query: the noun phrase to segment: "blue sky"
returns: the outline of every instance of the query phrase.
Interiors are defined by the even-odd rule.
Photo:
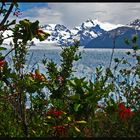
[[[40,8],[44,7],[48,7],[48,3],[46,2],[41,3],[37,2],[39,3],[33,2],[35,3],[28,2],[30,3],[20,2],[19,4],[19,8],[23,11],[29,10],[30,9],[36,7],[36,6]]]
[[[92,3],[61,3],[63,2],[55,3],[51,3],[43,2],[41,3],[37,2],[31,3],[27,3],[23,2],[25,3],[19,3],[19,7],[23,14],[16,19],[18,20],[26,18],[30,19],[32,21],[39,20],[41,25],[48,24],[58,24],[56,23],[63,24],[70,28],[77,26],[81,25],[80,24],[88,19],[97,19],[103,22],[109,22],[115,24],[127,24],[134,20],[138,18],[140,19],[140,3],[100,3],[96,2]]]

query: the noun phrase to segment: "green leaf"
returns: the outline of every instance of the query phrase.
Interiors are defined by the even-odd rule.
[[[81,132],[80,129],[75,126],[76,127],[74,127],[76,131],[80,133]]]
[[[140,56],[136,56],[137,61],[140,62]]]
[[[132,40],[133,43],[136,43],[138,39],[138,36],[137,35],[133,35]]]
[[[69,85],[76,86],[76,84],[74,80],[69,80],[68,82],[71,84]]]
[[[35,30],[39,28],[39,21],[37,19],[35,22],[31,24],[31,30]]]
[[[8,25],[9,26],[15,24],[16,24],[16,20],[11,21]]]
[[[6,50],[8,49],[4,47],[0,47],[0,51]]]
[[[108,68],[106,70],[107,75],[113,77],[112,71]]]
[[[118,63],[119,61],[119,59],[118,58],[114,58],[114,62]]]
[[[45,34],[38,34],[38,37],[40,41],[44,41],[46,39],[51,35],[47,33],[43,33]]]
[[[70,96],[69,99],[72,100],[79,100],[80,99],[80,95],[76,94],[77,95]]]
[[[86,124],[87,122],[83,120],[79,121],[76,121],[76,123],[82,124]]]
[[[17,2],[14,2],[14,5],[17,9],[19,6]]]
[[[30,21],[26,19],[19,21],[20,24],[24,26],[28,26],[27,25],[29,26],[30,25]]]
[[[77,112],[79,108],[81,105],[82,104],[74,104],[74,110]]]

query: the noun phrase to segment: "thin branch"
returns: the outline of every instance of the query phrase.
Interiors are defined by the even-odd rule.
[[[3,26],[7,20],[10,14],[11,13],[14,6],[14,2],[12,3],[11,4],[8,11],[4,17],[0,24],[0,31],[3,27]]]
[[[15,37],[13,36],[7,36],[7,37],[0,39],[0,41],[3,40],[7,39],[11,37]]]
[[[13,48],[6,54],[5,54],[4,58],[10,54],[15,48]]]
[[[1,16],[3,9],[3,8],[5,4],[3,1],[2,4],[0,11],[1,11],[0,14]]]

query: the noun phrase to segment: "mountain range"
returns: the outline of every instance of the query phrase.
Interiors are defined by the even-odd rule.
[[[69,46],[73,45],[75,39],[80,41],[80,46],[85,46],[92,40],[99,37],[100,36],[105,33],[118,27],[124,26],[120,24],[118,25],[117,25],[105,22],[100,22],[100,21],[96,19],[94,20],[89,19],[87,20],[79,25],[80,26],[75,27],[72,29],[68,29],[66,26],[58,24],[49,24],[42,26],[42,29],[50,34],[50,38],[49,36],[47,40],[43,41],[48,43],[53,42],[54,42],[60,45],[65,46]]]
[[[65,26],[61,24],[48,24],[41,26],[42,30],[49,33],[50,35],[45,41],[41,42],[38,41],[40,40],[34,39],[33,38],[33,42],[36,46],[39,43],[43,43],[47,44],[50,43],[54,43],[58,45],[65,46],[70,46],[74,44],[74,40],[79,40],[80,42],[80,46],[82,46],[86,48],[112,48],[114,39],[115,39],[115,47],[118,48],[131,48],[123,42],[126,38],[131,39],[132,35],[137,34],[139,37],[140,39],[140,20],[138,19],[137,19],[130,23],[126,25],[120,24],[114,24],[106,22],[100,22],[99,20],[95,19],[96,20],[89,19],[87,20],[79,25],[80,26],[75,27],[72,29],[70,29]],[[6,41],[4,43],[12,41],[10,39]],[[9,33],[5,33],[5,35],[7,34]],[[139,43],[140,43],[139,39],[138,42]]]

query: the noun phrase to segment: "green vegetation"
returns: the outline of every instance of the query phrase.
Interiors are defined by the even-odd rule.
[[[1,52],[7,48],[0,47],[0,123],[0,136],[13,137],[89,137],[140,137],[140,56],[138,53],[137,35],[133,36],[131,40],[125,40],[126,44],[132,46],[133,52],[127,52],[127,55],[131,55],[136,61],[136,65],[132,66],[130,65],[128,69],[119,69],[119,64],[125,65],[129,65],[129,61],[124,58],[114,58],[115,66],[112,68],[107,68],[104,75],[102,67],[96,67],[96,74],[97,76],[95,82],[85,80],[85,77],[81,78],[76,77],[72,74],[73,70],[73,62],[77,61],[81,58],[81,54],[78,51],[78,42],[75,42],[75,46],[63,48],[61,55],[61,64],[59,69],[55,62],[44,59],[41,61],[46,69],[46,74],[42,74],[39,69],[31,70],[25,73],[26,56],[28,52],[27,42],[35,38],[39,39],[41,41],[45,40],[49,35],[49,34],[42,31],[39,27],[39,21],[32,22],[27,19],[22,20],[18,23],[14,20],[10,22],[8,18],[14,7],[18,7],[18,3],[14,2],[9,6],[2,2],[0,15],[3,14],[3,19],[0,24],[0,40],[1,46],[4,39],[3,34],[5,30],[11,30],[13,39],[12,49],[5,55]],[[12,51],[12,67],[6,60],[6,58]],[[27,94],[29,94],[30,102],[30,108],[26,108]],[[121,92],[127,100],[123,102]],[[110,96],[110,93],[114,93],[115,99]],[[121,81],[117,78],[120,76],[124,78]],[[103,106],[98,103],[103,100]],[[48,89],[46,94],[43,89]],[[116,73],[118,68],[120,73]],[[47,94],[51,94],[48,99]],[[130,80],[132,76],[134,80]]]

